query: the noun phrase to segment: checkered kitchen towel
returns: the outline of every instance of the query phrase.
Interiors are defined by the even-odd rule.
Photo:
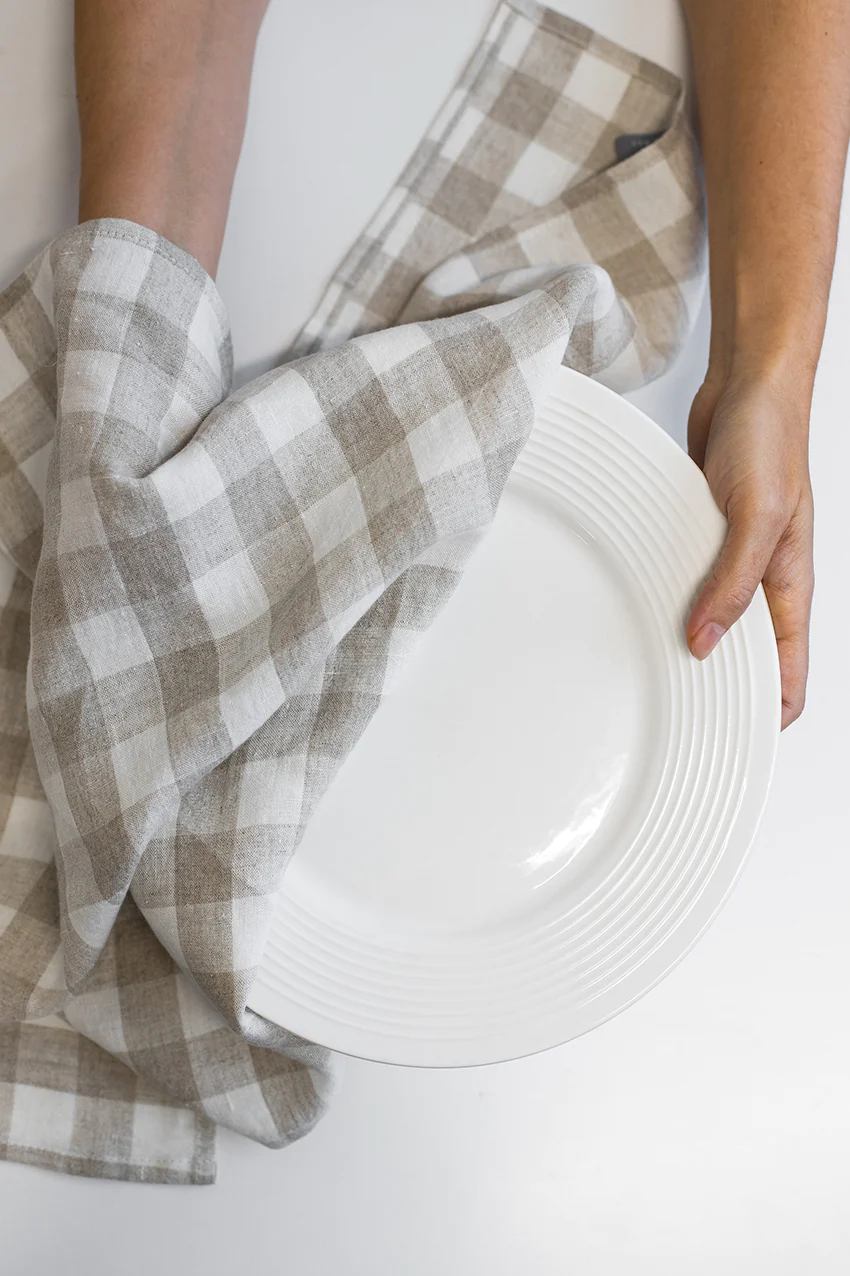
[[[0,1156],[77,1173],[170,1183],[211,1181],[215,1122],[277,1147],[304,1135],[322,1115],[336,1083],[333,1056],[245,1009],[275,890],[316,802],[368,722],[413,640],[436,616],[488,522],[553,371],[561,361],[622,388],[659,374],[681,344],[700,290],[703,242],[694,150],[676,78],[555,13],[515,0],[500,6],[478,52],[401,179],[340,269],[286,364],[233,394],[227,317],[214,285],[195,260],[147,229],[125,221],[92,221],[63,235],[0,295],[0,910]],[[615,137],[655,131],[662,137],[618,164]]]

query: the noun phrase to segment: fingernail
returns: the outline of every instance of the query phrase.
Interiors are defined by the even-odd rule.
[[[691,644],[691,651],[700,660],[705,659],[715,647],[726,630],[721,626],[712,621],[703,625],[696,633]]]

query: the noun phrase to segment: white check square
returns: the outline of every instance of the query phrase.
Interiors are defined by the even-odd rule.
[[[243,551],[227,559],[193,581],[194,592],[203,611],[213,637],[218,640],[246,628],[269,610],[269,599],[247,552]]]
[[[193,1040],[219,1030],[226,1025],[224,1018],[206,999],[198,996],[196,989],[184,975],[178,973],[175,982],[182,1030],[187,1040]],[[172,907],[171,911],[176,918],[176,909]],[[164,909],[156,909],[157,914],[164,912]],[[146,910],[147,916],[151,910]]]
[[[544,206],[564,192],[579,166],[571,160],[532,140],[528,145],[505,183],[505,190],[536,206]]]
[[[468,143],[473,137],[485,118],[484,114],[475,107],[469,105],[464,110],[450,131],[441,149],[443,158],[453,161],[457,160]]]
[[[438,475],[454,470],[469,462],[481,460],[481,450],[462,404],[458,401],[427,420],[408,434],[407,439],[420,481],[424,483]]]
[[[538,29],[534,23],[514,12],[510,15],[514,21],[498,52],[498,60],[506,65],[514,68],[518,67],[528,46]]]
[[[8,1140],[9,1144],[23,1147],[38,1148],[57,1153],[71,1152],[75,1112],[75,1095],[51,1089],[16,1083],[13,1089],[13,1105]]]
[[[116,985],[105,984],[95,990],[75,996],[71,1010],[72,1026],[83,1032],[87,1029],[96,1032],[98,1045],[112,1054],[124,1054],[128,1049],[124,1031],[120,991]]]
[[[317,562],[366,526],[366,516],[356,479],[352,477],[303,512],[302,518],[313,545],[314,558]]]
[[[295,753],[267,759],[247,761],[241,769],[237,826],[241,828],[298,824],[301,815],[307,759],[306,753]]]
[[[133,301],[138,295],[150,267],[153,253],[151,248],[136,244],[122,238],[113,240],[103,237],[98,244],[98,249],[81,275],[79,286],[80,292],[95,292],[111,297]]]
[[[222,692],[219,697],[220,713],[233,743],[237,747],[267,721],[283,701],[282,687],[272,660],[268,659],[258,666],[252,669],[237,682]]]
[[[146,729],[113,746],[110,755],[122,810],[126,811],[154,793],[172,786],[174,782],[166,727],[164,723],[157,723]]]
[[[424,210],[422,206],[411,202],[403,210],[387,234],[382,247],[384,252],[390,256],[397,257],[401,255],[402,251],[421,220]]]
[[[295,370],[285,369],[280,376],[253,394],[247,402],[247,406],[272,455],[279,451],[287,442],[324,421],[325,414],[317,398],[307,381]]]
[[[653,165],[629,180],[622,181],[618,188],[619,195],[628,211],[644,235],[650,238],[692,213],[692,204],[666,162],[661,162]]]
[[[43,504],[46,494],[48,468],[53,449],[53,439],[45,444],[20,463],[20,470],[26,477]]]
[[[83,351],[69,351],[66,355],[63,377],[59,392],[61,411],[65,414],[80,412],[104,415],[108,412],[117,378],[126,363],[121,355],[107,350],[90,349]]]
[[[135,1166],[166,1166],[172,1172],[191,1171],[194,1153],[196,1118],[191,1108],[167,1107],[138,1102],[133,1108],[133,1125],[132,1148],[129,1160]]]
[[[173,523],[194,513],[224,494],[225,487],[215,463],[200,443],[193,442],[162,465],[152,474],[151,481],[162,501],[169,519]]]
[[[54,817],[49,803],[45,800],[16,794],[12,799],[5,824],[0,835],[0,855],[49,863],[54,857],[56,846],[56,834]]]
[[[15,353],[4,333],[0,329],[0,384],[4,398],[29,380],[28,370]]]
[[[221,352],[223,335],[216,311],[210,306],[205,295],[201,300],[189,327],[188,334],[189,343],[202,357],[216,376],[222,377]]]
[[[564,95],[605,119],[612,119],[630,82],[630,74],[585,50],[580,56],[565,88]]]
[[[356,344],[374,372],[379,376],[419,351],[431,347],[432,343],[425,330],[419,324],[410,324],[395,328],[380,331],[355,339]]]
[[[125,606],[75,622],[72,627],[81,651],[96,681],[152,661],[153,657],[143,631],[131,606]]]
[[[229,1089],[226,1093],[206,1095],[203,1102],[204,1111],[213,1121],[233,1125],[234,1119],[238,1117],[238,1129],[244,1134],[261,1142],[266,1142],[279,1136],[260,1085],[256,1081],[246,1085]]]
[[[249,895],[242,897],[235,896],[231,901],[231,951],[228,958],[228,969],[243,971],[255,968],[261,963],[272,903],[272,899],[259,895]]]

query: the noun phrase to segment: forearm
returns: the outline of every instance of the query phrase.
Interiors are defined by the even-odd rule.
[[[832,269],[850,119],[850,7],[842,0],[684,0],[693,44],[708,199],[712,318],[710,374],[722,379],[734,368],[757,369],[768,376],[778,367],[794,368],[803,386],[810,388],[821,347]]]
[[[808,470],[808,434],[812,389],[825,326],[850,125],[850,7],[842,0],[683,0],[691,29],[708,200],[712,327],[708,371],[688,415],[688,445],[729,525],[724,546],[687,619],[686,636],[692,652],[703,660],[745,611],[761,583],[774,623],[781,676],[783,728],[800,716],[805,700],[808,665],[808,636],[813,587],[813,502]]]
[[[105,216],[126,218],[150,226],[197,257],[212,274],[217,267],[232,183],[243,135],[255,42],[268,0],[75,0],[75,51],[82,150],[80,220]]]

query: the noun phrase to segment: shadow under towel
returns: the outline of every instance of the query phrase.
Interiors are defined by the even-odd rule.
[[[276,889],[315,806],[382,699],[411,646],[437,615],[494,515],[504,483],[560,362],[623,390],[663,371],[685,337],[702,288],[703,232],[695,149],[677,78],[560,15],[522,1],[501,5],[470,65],[392,192],[341,267],[283,365],[233,393],[228,319],[214,284],[195,260],[150,230],[124,220],[91,221],[60,236],[0,298],[0,1157],[77,1173],[174,1184],[212,1182],[216,1122],[276,1147],[305,1135],[322,1115],[337,1083],[336,1057],[245,1009]],[[616,137],[657,132],[659,138],[618,164]]]

